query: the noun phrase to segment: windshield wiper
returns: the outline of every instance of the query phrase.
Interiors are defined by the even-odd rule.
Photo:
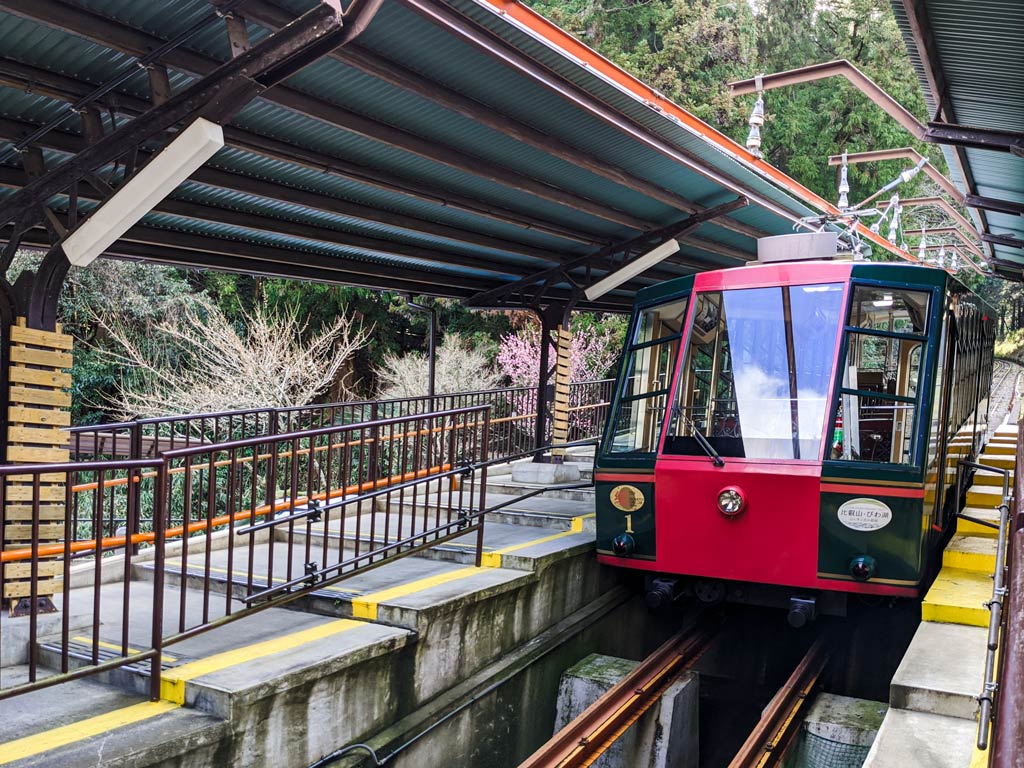
[[[725,463],[720,455],[701,432],[697,430],[695,425],[691,422],[694,437],[698,443],[706,453],[716,467],[724,467]]]
[[[680,417],[688,424],[692,431],[695,439],[716,467],[725,467],[724,460],[707,439],[698,429],[694,421],[683,413],[680,405],[674,405],[675,415]]]

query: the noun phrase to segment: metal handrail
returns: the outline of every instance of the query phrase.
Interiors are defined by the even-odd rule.
[[[355,574],[475,531],[476,565],[481,564],[486,497],[490,404],[312,430],[168,451],[157,459],[0,466],[0,478],[14,476],[19,485],[0,484],[0,504],[14,488],[38,531],[44,505],[72,497],[71,477],[87,468],[97,476],[97,492],[90,504],[95,538],[75,541],[66,517],[62,542],[0,552],[1,561],[29,560],[30,574],[11,578],[30,581],[28,616],[31,648],[35,645],[41,608],[36,598],[42,557],[62,562],[61,596],[67,618],[72,592],[71,558],[77,550],[91,549],[90,583],[74,593],[79,601],[93,598],[92,625],[99,628],[104,573],[123,573],[120,654],[104,662],[97,642],[91,643],[91,657],[80,670],[71,669],[72,641],[66,617],[57,640],[61,672],[41,675],[39,657],[29,654],[28,680],[0,690],[0,700],[130,664],[150,662],[150,698],[160,697],[161,656],[165,647],[267,608],[288,603]],[[102,473],[152,470],[145,501],[154,530],[100,538],[104,514],[116,504],[132,505],[134,497]],[[130,575],[134,564],[133,544],[151,542],[152,591],[143,604],[152,612],[151,639],[129,638],[129,600],[139,600]],[[240,457],[268,443],[290,447],[285,466],[277,467],[285,453],[273,448],[268,457],[271,479],[279,469],[287,501],[265,500],[254,479],[243,482],[237,473]],[[281,547],[287,555],[277,566],[284,580],[274,578],[273,536],[264,543],[270,550],[265,573],[254,567],[255,537],[238,538],[246,530],[236,523],[273,515],[281,507],[294,514],[269,521],[282,532]],[[248,562],[237,576],[228,555],[228,582],[242,585],[244,596],[225,589],[222,608],[213,597],[212,538],[223,532],[229,552],[248,547]],[[356,521],[355,555],[323,538],[318,544],[310,539],[311,514],[327,515],[356,505],[356,516],[334,513],[343,533],[348,518]],[[194,569],[204,595],[201,616],[185,612],[185,589],[172,598],[165,594],[165,565],[172,555],[184,581]],[[406,493],[412,486],[430,485],[466,472],[466,466],[480,469],[480,476],[464,484],[452,484],[432,502],[427,494]],[[375,450],[386,428],[388,440],[404,434],[401,452],[382,465],[392,474],[381,476]],[[371,511],[366,548],[360,547],[361,502],[384,497],[384,508]],[[307,504],[304,555],[295,547],[296,505]],[[325,459],[294,449],[298,441],[308,441],[311,450],[318,437],[328,439]],[[43,495],[42,477],[63,487],[58,494]],[[384,543],[377,544],[375,522],[380,514]],[[102,556],[111,549],[123,550],[121,562]],[[227,454],[225,466],[214,472],[215,455]],[[407,528],[402,525],[403,505],[410,505]],[[179,509],[180,525],[171,524],[173,507]],[[8,575],[6,566],[0,570],[0,587]],[[208,460],[193,463],[198,453]],[[183,459],[184,474],[176,474]],[[441,439],[422,438],[437,433]],[[173,538],[175,551],[167,552]]]
[[[273,434],[280,417],[289,417],[295,414],[327,413],[333,410],[367,408],[385,409],[389,406],[420,403],[429,405],[428,412],[448,409],[435,407],[438,402],[453,399],[479,398],[488,396],[521,394],[529,396],[535,394],[535,387],[505,387],[492,389],[397,398],[386,400],[360,400],[275,408],[256,408],[154,417],[114,423],[75,426],[64,429],[71,435],[83,434],[114,435],[121,431],[127,439],[133,430],[138,431],[145,427],[155,428],[158,437],[160,427],[186,425],[196,423],[216,422],[226,419],[242,419],[246,417],[266,417],[269,433]],[[614,378],[573,382],[569,385],[571,390],[597,385],[609,387],[614,384]],[[266,435],[250,435],[256,437]]]
[[[984,606],[990,610],[982,692],[976,697],[980,704],[980,710],[977,746],[979,750],[987,750],[991,726],[994,696],[998,688],[996,677],[996,663],[1002,617],[1003,601],[1007,593],[1005,585],[1005,576],[1007,533],[1008,518],[1013,498],[1010,491],[1010,470],[1004,469],[967,461],[959,461],[957,467],[995,472],[1003,475],[1003,490],[1002,501],[998,507],[999,519],[994,578],[992,597]]]

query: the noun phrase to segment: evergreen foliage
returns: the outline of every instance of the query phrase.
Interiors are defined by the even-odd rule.
[[[739,0],[526,0],[534,8],[705,121],[744,144],[753,96],[731,99],[727,83],[842,58],[852,62],[920,119],[927,119],[923,98],[887,0],[760,0],[755,4]],[[844,79],[834,79],[765,92],[767,122],[762,131],[765,158],[826,199],[836,200],[836,169],[827,165],[828,155],[909,146],[928,155],[940,170],[946,167],[940,151],[917,141]],[[851,202],[865,198],[893,178],[906,166],[906,160],[850,167]],[[921,176],[899,189],[903,198],[923,194],[929,185]]]

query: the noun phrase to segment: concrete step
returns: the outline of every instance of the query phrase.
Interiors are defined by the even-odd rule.
[[[487,558],[504,551],[523,549],[538,541],[569,533],[590,534],[592,539],[594,531],[594,517],[546,519],[547,524],[542,527],[504,522],[499,522],[500,516],[489,516],[484,527],[483,555]],[[315,552],[322,552],[324,535],[330,540],[329,549],[336,550],[341,537],[346,551],[354,551],[357,545],[360,552],[370,551],[412,536],[415,532],[410,527],[411,520],[405,519],[400,533],[396,520],[392,520],[385,529],[385,515],[377,512],[375,525],[371,527],[369,515],[360,516],[358,529],[355,518],[345,519],[343,538],[338,521],[331,521],[326,532],[323,524],[310,526],[308,537]],[[468,565],[475,563],[478,533],[474,531],[456,539],[428,547],[417,552],[416,558],[454,562]],[[303,548],[307,540],[307,533],[302,529],[293,534],[293,544]],[[287,540],[287,530],[280,530],[276,540],[281,544]],[[418,522],[419,530],[422,526],[422,515]]]
[[[985,454],[1008,455],[1015,455],[1017,448],[1016,443],[999,443],[989,442],[984,451]]]
[[[943,554],[943,567],[977,572],[987,576],[993,575],[995,568],[996,540],[990,537],[955,535],[948,543]]]
[[[890,708],[867,757],[863,764],[863,768],[966,768],[970,763],[977,725],[965,719]]]
[[[972,485],[967,492],[966,502],[967,506],[985,509],[995,509],[1002,501],[1002,488],[997,486],[977,485]]]
[[[957,522],[956,533],[960,535],[981,537],[993,539],[997,536],[997,529],[982,525],[958,517]],[[970,517],[997,525],[999,520],[999,514],[997,510],[969,507],[965,507],[961,512]]]
[[[493,494],[505,496],[517,496],[537,489],[542,486],[530,485],[512,482],[508,475],[493,481],[488,481],[487,488],[488,498]],[[593,487],[577,489],[558,489],[545,491],[539,498],[556,499],[594,503],[594,491]]]
[[[978,470],[973,477],[973,484],[978,485],[985,485],[996,486],[1001,489],[1004,481],[1004,477],[1003,473]],[[1013,472],[1011,468],[1010,477],[1010,486],[1012,489],[1013,477]]]
[[[1017,446],[1019,442],[1016,436],[1012,438],[995,436],[988,441],[987,445],[994,446]]]
[[[983,453],[979,458],[979,463],[989,466],[1011,470],[1015,469],[1015,456],[1010,456],[1003,454],[987,454]]]
[[[964,719],[974,721],[978,710],[977,694],[981,691],[987,640],[987,628],[925,621],[921,623],[891,683],[890,705],[895,708]]]
[[[993,583],[992,577],[978,572],[944,567],[929,590],[922,604],[922,620],[982,627],[987,627],[990,613],[984,604],[991,600]]]
[[[486,505],[489,509],[500,507],[486,516],[486,522],[493,523],[549,528],[555,531],[564,531],[582,525],[578,520],[582,518],[583,529],[593,531],[594,507],[593,496],[582,498],[549,498],[546,493],[520,500],[521,490],[514,493],[486,493]],[[437,494],[433,493],[425,497],[420,496],[415,509],[408,499],[401,505],[403,514],[407,515],[411,512],[423,515],[422,504],[436,504]],[[394,497],[391,501],[392,515],[397,515],[400,501]],[[447,498],[447,493],[442,497],[442,510],[446,510]]]
[[[4,725],[0,741],[0,762],[19,768],[53,768],[60,766],[224,765],[224,758],[218,755],[218,749],[231,735],[228,721],[195,709],[183,708],[169,702],[149,702],[147,695],[136,695],[104,685],[92,677],[66,682],[19,696],[0,705]],[[21,674],[27,667],[4,668],[5,683]],[[48,671],[40,668],[40,677],[46,676]]]

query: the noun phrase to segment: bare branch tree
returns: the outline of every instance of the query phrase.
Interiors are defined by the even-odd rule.
[[[467,341],[454,334],[446,335],[438,348],[435,368],[436,394],[456,393],[492,389],[498,386],[501,376],[493,371],[484,352],[471,346]],[[412,352],[400,357],[395,355],[386,355],[376,373],[380,382],[380,398],[387,399],[422,396],[427,394],[429,361],[424,353]]]
[[[175,314],[157,323],[147,336],[109,316],[98,318],[114,348],[96,348],[103,354],[122,366],[124,374],[110,403],[122,418],[129,418],[265,407],[285,407],[308,404],[331,384],[348,357],[368,341],[369,331],[339,315],[332,324],[312,334],[295,306],[278,312],[261,303],[250,312],[244,312],[244,331],[239,331],[212,302],[203,297],[190,297]]]

